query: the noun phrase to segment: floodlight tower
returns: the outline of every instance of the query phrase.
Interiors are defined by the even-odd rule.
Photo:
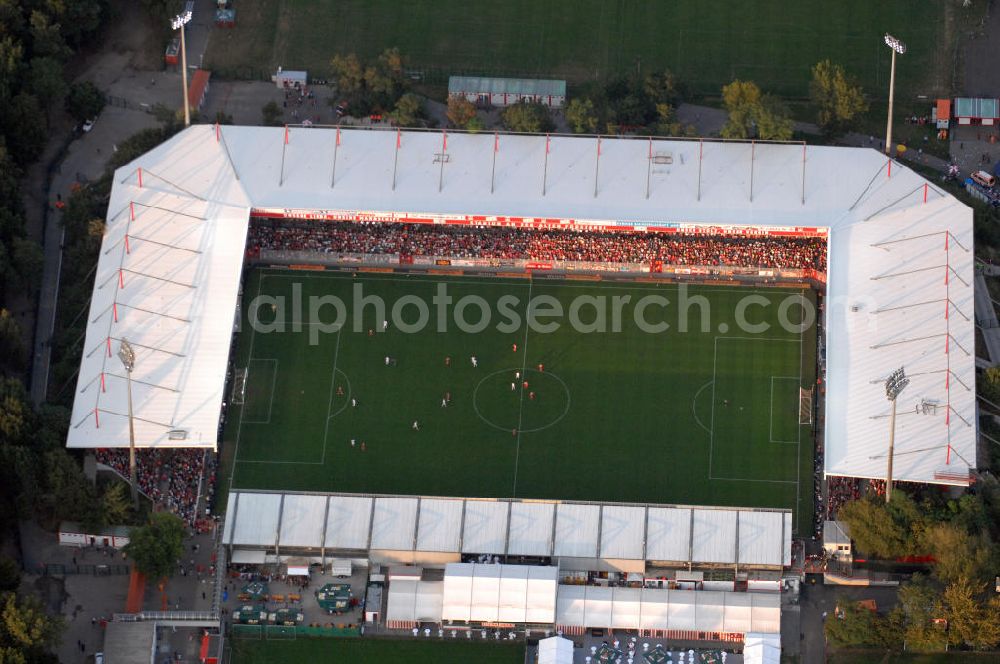
[[[138,500],[134,426],[131,375],[135,365],[135,351],[128,341],[123,338],[120,343],[118,355],[126,371],[129,433],[129,470],[133,507],[138,510],[139,504]]]
[[[185,26],[191,20],[193,15],[191,11],[186,11],[171,19],[172,30],[180,30],[180,40],[182,71],[183,101],[184,119],[185,127],[190,126],[190,112],[188,96],[187,71],[186,58],[185,31]]]
[[[887,32],[884,37],[885,44],[890,47],[892,52],[889,94],[888,114],[887,129],[885,147],[885,153],[891,156],[892,127],[893,119],[894,95],[894,89],[896,58],[897,54],[903,55],[906,51],[906,44],[889,34]]]
[[[886,485],[886,503],[891,499],[893,476],[894,440],[897,398],[910,382],[905,373],[904,368],[901,367],[891,373],[885,382],[886,397],[891,403],[890,425]]]

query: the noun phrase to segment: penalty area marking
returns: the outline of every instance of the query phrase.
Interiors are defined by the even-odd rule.
[[[714,379],[709,381],[696,392],[692,400],[692,414],[696,423],[707,432],[711,435],[713,430],[704,425],[698,416],[696,410],[696,404],[699,397],[705,390],[711,386],[714,388]]]
[[[269,402],[268,406],[266,419],[260,420],[243,419],[242,423],[246,424],[261,425],[271,424],[270,423],[276,385],[276,380],[279,364],[278,358],[251,358],[248,362],[247,370],[249,374],[251,364],[255,362],[273,362],[272,379]]]

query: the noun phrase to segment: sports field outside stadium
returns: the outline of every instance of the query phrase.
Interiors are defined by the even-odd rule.
[[[399,47],[412,69],[424,73],[432,83],[444,83],[448,74],[566,78],[572,85],[670,67],[698,94],[719,95],[721,87],[737,77],[755,81],[767,91],[795,98],[807,97],[811,66],[829,57],[857,76],[868,94],[880,99],[887,87],[889,51],[882,42],[883,32],[892,32],[907,43],[906,63],[897,70],[897,101],[919,94],[947,94],[951,83],[956,23],[972,12],[959,10],[960,3],[931,0],[842,0],[838,2],[771,0],[708,3],[697,0],[637,3],[596,0],[420,1],[406,3],[405,11],[393,0],[240,0],[236,28],[215,34],[209,44],[204,63],[218,75],[235,75],[241,70],[270,75],[277,66],[308,70],[311,77],[328,78],[333,54],[354,52],[367,60],[389,47]]]
[[[813,448],[810,425],[800,425],[800,388],[814,385],[816,328],[802,325],[803,299],[812,307],[812,291],[635,283],[329,272],[256,269],[248,272],[244,288],[243,319],[235,368],[247,370],[243,404],[230,407],[225,446],[235,488],[386,493],[424,495],[566,499],[791,508],[797,529],[803,533],[811,521]],[[481,321],[483,307],[490,311],[490,323],[469,330]],[[418,327],[421,304],[425,303],[427,322]],[[378,313],[374,299],[385,303],[386,314]]]
[[[480,664],[522,664],[524,660],[524,644],[460,642],[367,639],[316,638],[291,640],[231,640],[232,652],[231,664],[318,664],[346,662],[352,664],[384,664],[388,662],[407,664],[465,664],[469,662]]]

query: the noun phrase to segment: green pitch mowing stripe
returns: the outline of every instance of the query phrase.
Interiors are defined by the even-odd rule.
[[[257,293],[285,300],[285,308],[260,307],[260,319],[272,328],[254,331],[245,320],[236,365],[249,368],[246,406],[231,413],[225,439],[236,458],[231,484],[236,488],[565,499],[774,507],[796,509],[796,524],[809,523],[812,446],[809,427],[799,427],[798,386],[811,384],[806,346],[815,343],[814,327],[804,334],[778,326],[780,302],[800,299],[799,291],[690,287],[685,294],[672,285],[465,278],[439,279],[405,275],[352,277],[349,273],[309,273],[267,270],[250,273],[244,291],[246,316]],[[336,297],[344,303],[343,326],[335,330],[309,321],[309,298]],[[408,299],[427,303],[428,325],[413,333],[382,323],[400,305],[403,325],[416,321],[419,307]],[[754,294],[758,300],[746,309],[746,319],[771,328],[756,335],[738,329],[736,314],[740,300]],[[538,317],[539,323],[560,323],[552,330],[531,329],[525,323],[529,299],[539,315],[558,305],[564,317]],[[640,328],[633,315],[638,301],[651,296],[644,319],[665,328],[653,333]],[[464,306],[463,318],[471,324],[480,323],[484,306],[491,314],[479,331],[462,331],[455,325],[454,310]],[[441,322],[435,300],[443,286],[452,300]],[[328,301],[320,310],[320,324],[333,321],[337,308]],[[374,295],[387,303],[386,314],[370,302],[356,310],[355,304]],[[298,310],[290,303],[298,293],[303,304]],[[788,308],[793,323],[800,308]],[[570,325],[570,312],[583,327]],[[685,331],[680,310],[688,311]]]
[[[488,643],[468,642],[463,637],[462,641],[439,641],[323,638],[288,641],[258,641],[230,640],[233,647],[232,664],[239,664],[385,664],[391,662],[406,664],[465,664],[469,662],[480,664],[523,664],[525,650],[523,644]]]

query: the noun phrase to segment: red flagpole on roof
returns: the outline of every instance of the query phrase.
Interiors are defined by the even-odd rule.
[[[545,152],[543,170],[543,184],[542,193],[543,197],[546,193],[547,183],[547,168],[548,158],[550,150],[550,135],[546,134]]]
[[[139,188],[143,188],[142,168],[140,167],[136,170],[138,170],[138,182]]]
[[[401,148],[401,130],[397,128],[396,144],[396,148],[394,154],[394,165],[392,181],[392,190],[395,191],[397,173],[399,152]]]
[[[495,136],[494,145],[492,165],[491,176],[491,195],[495,190],[495,175],[497,154],[499,150],[499,136],[498,132],[495,132]]]
[[[442,191],[443,185],[443,173],[447,150],[447,130],[442,130],[442,152],[440,156],[439,185],[439,192]]]
[[[336,129],[335,146],[334,154],[333,159],[331,179],[331,188],[333,188],[335,183],[335,179],[337,160],[338,151],[341,144],[341,130],[339,124]]]
[[[284,138],[282,146],[282,153],[280,170],[279,179],[279,187],[283,185],[283,179],[284,167],[286,148],[289,142],[289,128],[287,123],[284,128]]]

